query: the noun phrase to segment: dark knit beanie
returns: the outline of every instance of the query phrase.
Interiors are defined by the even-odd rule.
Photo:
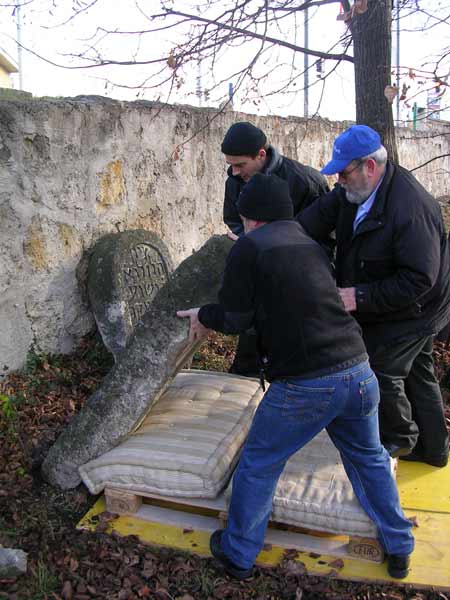
[[[271,221],[289,219],[293,217],[293,208],[292,201],[290,196],[288,183],[275,175],[269,175],[258,173],[251,177],[249,181],[242,190],[239,196],[237,206],[239,214],[250,219],[261,221]]]
[[[223,154],[234,156],[246,155],[251,156],[256,156],[261,148],[265,146],[267,139],[263,131],[249,122],[236,122],[228,130],[224,138],[221,146],[221,150]]]

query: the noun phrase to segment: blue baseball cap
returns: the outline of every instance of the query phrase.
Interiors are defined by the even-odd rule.
[[[330,175],[335,174],[343,170],[352,161],[368,155],[379,149],[382,145],[380,135],[373,129],[365,125],[353,125],[337,137],[334,143],[332,159],[320,172],[326,175]]]

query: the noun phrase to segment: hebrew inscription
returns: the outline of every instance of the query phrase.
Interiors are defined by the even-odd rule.
[[[107,347],[116,357],[125,347],[137,324],[149,308],[156,293],[167,281],[172,269],[172,263],[166,246],[156,234],[143,230],[136,230],[107,235],[100,239],[94,247],[89,264],[88,285],[89,296],[96,321],[103,340]]]
[[[141,317],[149,307],[155,294],[168,279],[168,271],[163,257],[156,247],[149,244],[142,243],[130,248],[129,253],[129,263],[124,264],[123,271],[125,286],[124,290],[133,329]]]

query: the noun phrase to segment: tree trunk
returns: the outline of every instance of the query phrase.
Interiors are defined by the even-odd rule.
[[[386,98],[384,94],[385,87],[391,84],[391,24],[392,0],[368,0],[367,10],[362,14],[354,14],[350,24],[354,48],[356,119],[357,123],[367,125],[378,131],[388,152],[389,158],[398,163],[398,158],[392,109],[392,105]],[[350,7],[350,2],[342,2],[347,11]]]

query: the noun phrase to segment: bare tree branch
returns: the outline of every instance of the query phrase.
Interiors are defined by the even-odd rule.
[[[436,156],[422,164],[409,170],[412,172],[421,168],[436,160],[450,156],[450,153],[446,153],[438,156]]]
[[[191,19],[194,21],[204,22],[221,29],[227,29],[251,38],[263,40],[274,43],[278,46],[320,58],[339,61],[344,60],[349,62],[353,62],[353,58],[345,54],[331,54],[324,52],[317,51],[295,45],[285,41],[270,37],[266,37],[256,32],[251,32],[242,28],[228,25],[206,18],[179,11],[168,9],[167,12],[168,15],[176,15]]]
[[[51,29],[64,26],[76,18],[81,14],[88,11],[90,9],[99,1],[97,0],[92,0],[92,2],[86,6],[76,11],[68,18],[64,21],[55,25],[51,26],[43,26],[44,29]]]

